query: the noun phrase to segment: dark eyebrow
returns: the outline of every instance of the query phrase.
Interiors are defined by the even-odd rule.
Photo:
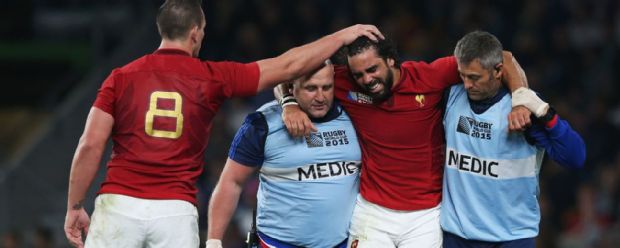
[[[374,65],[370,67],[365,70],[367,72],[376,71],[376,70],[378,66],[376,65]]]

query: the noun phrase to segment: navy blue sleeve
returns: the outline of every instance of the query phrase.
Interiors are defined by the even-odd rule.
[[[268,127],[264,115],[258,111],[247,116],[242,125],[237,132],[234,138],[229,151],[229,158],[243,165],[253,167],[259,167],[263,164],[264,158],[264,148],[265,142],[268,132]]]
[[[582,168],[585,162],[586,152],[585,144],[581,136],[574,131],[567,122],[557,116],[557,123],[551,128],[547,128],[541,124],[536,124],[527,130],[526,135],[528,135],[534,140],[536,145],[545,149],[550,158],[565,167],[572,168]]]

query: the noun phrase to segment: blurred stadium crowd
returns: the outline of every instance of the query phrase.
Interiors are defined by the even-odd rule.
[[[370,23],[378,26],[395,40],[403,59],[428,61],[451,54],[456,41],[467,32],[478,29],[494,33],[515,56],[525,70],[531,88],[541,93],[582,136],[587,144],[587,160],[584,170],[574,171],[564,169],[548,160],[543,164],[540,175],[540,198],[542,209],[541,232],[538,239],[538,247],[618,247],[620,240],[620,111],[620,2],[616,0],[549,0],[545,1],[471,0],[397,1],[346,0],[340,1],[314,0],[289,1],[279,0],[226,0],[222,1],[203,1],[207,22],[205,43],[201,55],[201,59],[249,61],[269,57],[354,23]],[[57,113],[57,106],[67,99],[68,92],[77,87],[108,53],[121,46],[122,37],[113,25],[134,21],[137,15],[148,19],[144,28],[154,32],[154,12],[161,1],[100,1],[96,3],[74,0],[47,2],[41,1],[7,1],[0,4],[0,68],[5,76],[2,86],[10,85],[13,93],[0,100],[2,128],[0,148],[0,160],[5,168],[25,166],[9,162],[38,132],[24,123],[44,123]],[[231,140],[246,114],[273,98],[271,91],[250,99],[238,99],[228,102],[217,117],[207,151],[205,172],[199,182],[200,196],[201,229],[206,233],[206,208],[210,194],[223,167]],[[0,225],[1,247],[40,247],[34,237],[49,238],[50,247],[65,247],[61,222],[30,226]],[[254,205],[258,179],[253,179],[247,184],[236,215],[224,242],[241,246],[251,222],[251,210]],[[63,18],[72,18],[71,27],[64,38],[56,38],[52,19],[62,23]],[[87,39],[78,33],[80,19],[87,28],[94,22],[87,17],[99,20],[99,29],[84,28],[88,31]],[[53,166],[65,176],[70,166],[69,161],[54,161]],[[37,46],[34,40],[57,40],[53,48]],[[146,52],[156,49],[158,40],[155,32],[145,44],[152,44]],[[0,170],[0,179],[11,176],[11,169]],[[44,73],[33,73],[23,80],[24,73],[39,70]],[[27,55],[15,54],[14,49],[28,51]],[[34,45],[25,47],[13,45],[20,42]],[[57,198],[60,205],[65,203],[66,198]],[[53,10],[81,10],[73,13]],[[0,194],[0,201],[11,201]],[[94,98],[95,91],[84,92]],[[70,158],[74,150],[65,150]],[[122,66],[122,60],[113,65]],[[56,189],[66,193],[66,188]]]

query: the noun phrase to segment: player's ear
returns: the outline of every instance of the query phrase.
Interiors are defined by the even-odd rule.
[[[392,58],[387,58],[387,63],[388,67],[394,67],[395,63],[395,60]]]
[[[193,43],[197,43],[199,42],[198,37],[199,39],[199,28],[198,26],[194,26],[190,29],[189,36],[189,37]]]
[[[502,78],[503,72],[503,63],[496,64],[493,70],[493,77],[496,79],[500,80]]]

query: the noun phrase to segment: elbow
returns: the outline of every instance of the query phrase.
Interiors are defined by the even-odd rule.
[[[212,193],[211,199],[222,198],[226,198],[230,197],[236,199],[240,197],[243,185],[233,180],[220,177]]]
[[[79,141],[78,147],[78,151],[82,153],[101,152],[104,150],[105,146],[105,141],[98,141],[91,138],[86,137],[82,136]]]
[[[579,169],[583,169],[585,165],[586,159],[586,149],[585,142],[580,138],[582,137],[578,136],[578,142],[577,140],[578,145],[578,149],[575,153],[574,151],[574,156],[573,160],[574,162],[574,166],[573,168]]]
[[[585,146],[583,142],[577,142],[579,143],[574,143],[570,146],[555,146],[547,149],[547,153],[549,154],[551,159],[558,163],[561,166],[568,169],[580,169],[584,168],[586,157],[586,153]]]
[[[586,157],[586,153],[585,148],[571,154],[573,155],[569,157],[565,160],[563,164],[567,167],[573,169],[582,169],[585,167]]]
[[[575,159],[574,168],[578,169],[582,169],[585,167],[586,157],[586,152],[585,145],[582,145],[582,147],[575,157]]]

